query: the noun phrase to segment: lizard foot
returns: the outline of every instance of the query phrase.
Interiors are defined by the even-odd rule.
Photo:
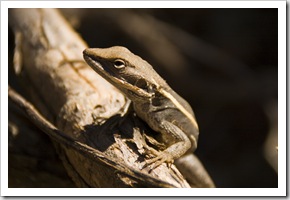
[[[169,167],[173,164],[174,160],[171,154],[167,152],[164,151],[159,153],[158,154],[155,158],[150,159],[146,161],[145,160],[145,164],[143,168],[144,168],[150,165],[150,170],[152,170],[156,168],[161,165],[161,164],[166,163],[170,166]]]

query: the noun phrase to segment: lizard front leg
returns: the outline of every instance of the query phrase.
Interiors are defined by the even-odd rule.
[[[176,142],[168,147],[168,148],[161,152],[158,152],[155,158],[154,158],[147,160],[145,166],[151,165],[152,163],[151,169],[153,169],[157,167],[163,163],[173,163],[175,159],[179,158],[180,157],[187,152],[188,148],[189,150],[191,146],[191,142],[190,140],[187,136],[180,128],[173,124],[167,121],[162,121],[159,127],[160,129],[161,134],[171,134]]]

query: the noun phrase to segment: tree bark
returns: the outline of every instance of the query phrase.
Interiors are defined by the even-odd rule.
[[[14,31],[16,43],[14,62],[15,70],[23,80],[23,85],[25,97],[31,101],[33,106],[10,88],[9,93],[11,100],[24,110],[32,121],[46,133],[50,136],[68,173],[79,187],[189,187],[189,185],[174,165],[170,167],[164,164],[152,170],[148,168],[142,169],[145,159],[151,155],[146,155],[143,144],[144,140],[144,134],[152,138],[156,133],[147,127],[145,123],[132,113],[128,113],[125,117],[120,117],[125,114],[123,109],[126,104],[126,98],[115,88],[98,75],[82,61],[82,52],[87,46],[78,34],[77,35],[56,9],[9,9],[9,24]]]

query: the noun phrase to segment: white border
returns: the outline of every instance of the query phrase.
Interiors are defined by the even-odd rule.
[[[1,4],[1,196],[286,196],[286,190],[286,117],[286,49],[286,1],[153,1],[80,1],[2,1]],[[243,189],[239,188],[231,189],[223,189],[219,188],[209,189],[141,189],[119,189],[115,188],[103,189],[96,188],[92,189],[87,188],[85,189],[80,188],[64,189],[22,189],[8,188],[8,171],[7,167],[8,159],[8,125],[8,103],[7,99],[8,93],[8,50],[8,8],[17,8],[39,8],[37,7],[47,8],[104,8],[108,7],[113,8],[131,8],[142,7],[151,8],[155,7],[170,8],[180,8],[184,7],[189,8],[278,8],[278,15],[279,19],[278,28],[279,39],[278,41],[279,49],[278,76],[279,80],[278,97],[278,120],[279,118],[278,128],[279,132],[278,137],[279,150],[278,165],[279,173],[278,188],[251,188]]]
[[[62,8],[277,8],[282,6],[286,6],[285,1],[278,1],[272,0],[274,1],[2,1],[4,8]]]

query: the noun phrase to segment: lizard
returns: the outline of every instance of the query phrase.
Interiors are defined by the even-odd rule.
[[[154,168],[164,163],[173,163],[175,159],[192,152],[197,148],[197,144],[199,133],[198,125],[193,111],[190,105],[171,88],[166,82],[153,68],[149,63],[138,56],[134,54],[125,47],[119,46],[114,46],[109,48],[88,48],[83,51],[83,56],[85,61],[92,69],[117,88],[131,101],[135,113],[155,131],[161,134],[161,139],[166,145],[165,150],[152,152],[156,157],[146,160],[146,165],[150,165],[154,164]]]

